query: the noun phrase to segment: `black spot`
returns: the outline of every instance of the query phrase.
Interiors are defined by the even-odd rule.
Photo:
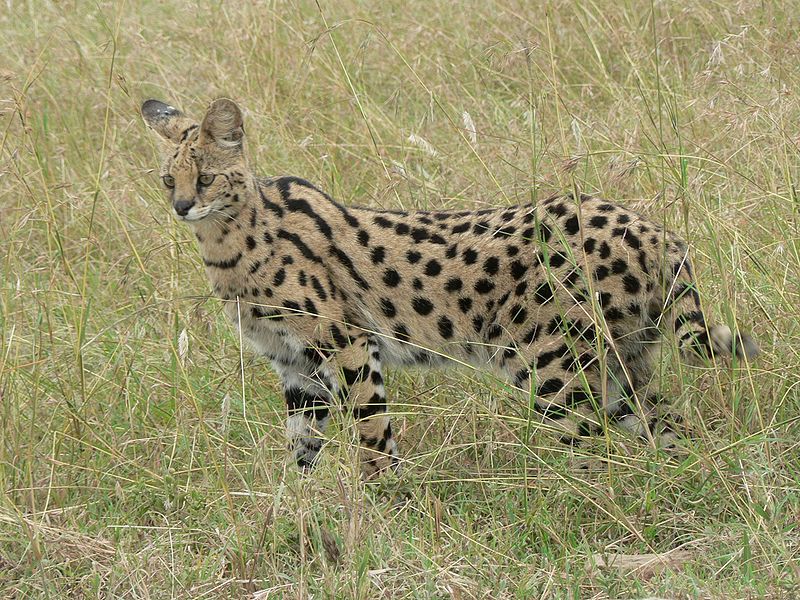
[[[332,323],[329,328],[329,330],[334,342],[339,349],[344,348],[349,345],[350,341],[349,337],[345,334],[343,334],[336,324]]]
[[[588,254],[592,254],[595,248],[596,240],[592,238],[589,238],[585,240],[584,245],[584,251]]]
[[[617,259],[612,262],[611,269],[613,274],[620,274],[624,273],[627,269],[627,264],[625,260],[621,259]]]
[[[425,269],[425,274],[432,277],[438,275],[441,271],[441,266],[439,262],[433,259],[426,264]]]
[[[390,318],[394,318],[397,313],[396,309],[393,303],[389,299],[385,298],[381,298],[380,301],[381,309],[386,317]]]
[[[557,268],[563,265],[566,260],[566,256],[560,252],[553,252],[549,257],[549,264],[551,268]]]
[[[274,274],[273,281],[273,286],[277,287],[281,285],[285,281],[286,273],[285,269],[281,268]]]
[[[523,281],[516,285],[515,292],[514,292],[516,296],[522,296],[527,290],[528,285],[526,281]]]
[[[567,212],[566,208],[563,203],[556,203],[548,205],[546,210],[551,213],[559,217],[565,215]]]
[[[513,245],[508,245],[505,250],[507,255],[507,256],[512,257],[516,256],[519,252],[519,248],[517,246]]]
[[[601,281],[608,277],[610,273],[609,268],[604,265],[599,265],[594,272],[594,277],[597,281]]]
[[[251,313],[253,317],[259,319],[264,318],[268,318],[272,320],[277,321],[283,320],[283,316],[277,312],[265,310],[265,309],[259,306],[252,306],[251,309]]]
[[[473,302],[471,298],[467,297],[461,297],[458,302],[459,308],[462,312],[462,313],[467,314],[471,309]]]
[[[461,290],[463,283],[460,278],[455,277],[448,280],[445,286],[445,290],[452,293]]]
[[[538,387],[536,391],[536,395],[541,396],[552,394],[559,392],[564,386],[563,380],[556,378],[550,378],[545,381]]]
[[[509,237],[513,235],[517,231],[516,227],[510,226],[504,226],[506,227],[501,227],[495,230],[493,235],[500,237]]]
[[[395,227],[395,232],[399,235],[404,235],[408,233],[410,229],[408,225],[404,223],[398,223]]]
[[[622,213],[624,214],[620,214],[617,218],[617,223],[623,225],[621,224],[626,224],[630,222],[631,219],[630,219],[629,215]]]
[[[378,246],[373,248],[371,252],[371,260],[373,264],[379,264],[384,262],[385,256],[385,248],[382,246]]]
[[[492,256],[485,260],[483,265],[483,269],[486,274],[491,276],[496,274],[499,269],[499,260],[496,256]]]
[[[409,250],[406,254],[407,261],[412,264],[416,264],[421,259],[422,255],[418,251]]]
[[[591,218],[589,222],[591,227],[598,228],[602,228],[606,226],[608,222],[608,218],[604,216],[600,215],[596,215]]]
[[[513,323],[520,324],[526,321],[527,315],[527,310],[523,307],[519,305],[516,305],[511,308],[511,318]]]
[[[281,264],[286,265],[290,265],[294,263],[294,261],[293,257],[289,255],[286,255],[281,258]]]
[[[544,282],[538,286],[534,292],[534,297],[536,301],[540,304],[545,304],[550,301],[554,298],[554,291],[548,282]]]
[[[533,325],[531,329],[523,335],[522,340],[525,344],[531,344],[537,339],[540,332],[540,327],[538,323]]]
[[[645,251],[640,251],[638,255],[638,262],[641,269],[644,273],[648,273],[649,269],[647,262],[647,257]]]
[[[554,359],[562,358],[569,353],[569,348],[565,345],[563,345],[554,350],[540,354],[536,359],[536,369],[545,369]]]
[[[676,331],[682,327],[685,323],[690,322],[701,324],[704,324],[705,322],[702,312],[698,311],[689,311],[691,312],[684,313],[678,316],[675,321],[674,326]]]
[[[474,264],[477,260],[478,253],[473,249],[467,249],[462,254],[465,265],[469,265]]]
[[[605,203],[598,206],[597,209],[602,212],[610,212],[614,211],[616,207],[614,205],[607,203]]]
[[[624,318],[624,314],[621,310],[613,306],[608,308],[604,308],[604,313],[606,320],[611,321],[616,321],[620,320]]]
[[[282,304],[284,307],[293,311],[300,311],[301,307],[300,306],[297,302],[290,300],[285,300]]]
[[[423,282],[417,277],[415,277],[412,281],[412,285],[414,289],[418,290],[422,290],[424,287]]]
[[[458,245],[454,244],[450,246],[449,246],[445,254],[446,258],[450,259],[454,258],[457,254],[457,246]]]
[[[374,223],[383,228],[389,229],[393,227],[393,222],[386,218],[382,216],[378,215],[373,218]]]
[[[370,239],[369,233],[362,229],[357,233],[357,238],[359,242],[362,246],[367,247]]]
[[[628,230],[628,231],[624,238],[625,242],[633,249],[638,251],[641,247],[641,242],[639,238]]]
[[[493,340],[499,337],[503,334],[503,329],[500,325],[496,323],[492,323],[487,330],[485,334],[487,340]]]
[[[203,261],[206,266],[213,267],[222,270],[228,270],[234,268],[238,264],[242,257],[242,253],[240,251],[238,254],[230,259],[225,260],[221,261],[212,261],[204,258]]]
[[[473,225],[473,233],[477,235],[481,235],[485,233],[490,227],[489,221],[481,221]]]
[[[521,369],[515,373],[514,378],[514,383],[516,387],[521,387],[529,380],[530,374],[529,369]]]
[[[319,299],[323,301],[327,300],[327,294],[322,284],[316,277],[312,275],[311,279],[312,285]]]
[[[510,296],[510,292],[506,292],[500,298],[497,303],[498,307],[501,307],[506,303]]]
[[[536,234],[536,228],[531,227],[524,230],[521,235],[522,237],[522,244],[527,245],[533,241]]]
[[[624,276],[622,280],[624,287],[627,292],[631,294],[635,294],[639,292],[641,288],[641,284],[637,278],[630,274]]]
[[[415,242],[419,242],[424,241],[430,238],[430,234],[427,229],[421,228],[413,228],[411,231],[411,237]]]
[[[397,287],[401,281],[401,278],[398,272],[394,269],[386,269],[383,275],[383,281],[387,286],[392,287]]]
[[[304,270],[300,270],[298,274],[298,283],[301,287],[305,287],[307,284],[307,276]]]
[[[411,337],[409,332],[407,328],[404,324],[398,324],[394,331],[394,337],[401,341],[405,342],[409,341]]]
[[[611,251],[609,246],[607,242],[603,241],[600,246],[599,253],[599,257],[602,259],[607,259],[610,255]]]
[[[484,323],[484,317],[480,315],[476,315],[472,320],[473,326],[475,333],[480,333],[483,327]]]
[[[256,241],[254,237],[249,235],[246,238],[246,243],[248,250],[252,251],[256,246]]]
[[[456,234],[465,232],[469,230],[471,225],[467,222],[456,225],[452,227],[452,234]]]
[[[412,306],[417,313],[424,316],[430,314],[433,309],[433,305],[429,299],[423,297],[417,296],[412,299]]]
[[[515,280],[521,279],[527,272],[529,267],[518,260],[516,260],[511,263],[510,267],[512,276]]]
[[[503,362],[504,362],[508,359],[517,354],[517,351],[513,348],[506,348],[503,352]]]
[[[547,333],[552,335],[560,330],[562,334],[567,335],[574,332],[574,327],[571,320],[566,318],[561,315],[557,315],[551,319],[547,326]]]
[[[577,215],[573,215],[573,216],[566,220],[564,224],[565,231],[569,234],[574,235],[578,233],[580,227]]]
[[[364,381],[369,371],[368,365],[364,365],[357,369],[350,369],[346,367],[342,367],[342,373],[345,384],[350,387],[357,383]]]
[[[432,234],[429,239],[429,242],[433,244],[444,245],[448,242],[441,236],[437,234]]]
[[[438,329],[441,337],[445,339],[449,339],[453,337],[453,323],[449,318],[445,316],[441,316],[437,322]]]
[[[304,301],[304,307],[307,312],[313,315],[317,315],[318,311],[315,305],[311,299],[306,297]]]
[[[486,294],[490,292],[494,289],[495,285],[490,280],[486,279],[480,279],[475,285],[475,291],[481,294]]]
[[[571,407],[577,407],[582,404],[590,402],[597,402],[599,396],[592,390],[588,391],[584,389],[573,389],[568,395],[568,402]],[[582,364],[588,363],[587,362],[584,354],[576,360]],[[591,361],[595,360],[590,355],[587,355]]]
[[[566,288],[572,288],[576,284],[580,277],[580,272],[577,268],[572,270],[563,278],[562,282]]]

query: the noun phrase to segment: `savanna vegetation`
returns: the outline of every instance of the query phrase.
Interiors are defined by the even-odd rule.
[[[109,2],[8,0],[0,8],[0,594],[5,598],[794,598],[800,591],[800,206],[797,194],[800,108],[800,42],[797,33],[798,2],[491,1]],[[667,225],[689,239],[705,309],[717,322],[739,323],[760,341],[758,361],[687,366],[667,346],[658,383],[692,428],[682,451],[668,455],[621,434],[569,449],[538,429],[501,383],[475,372],[389,372],[394,417],[404,458],[403,473],[363,483],[346,418],[341,418],[312,477],[285,462],[284,406],[275,374],[242,343],[211,295],[192,234],[173,219],[159,182],[157,142],[138,116],[142,99],[158,97],[197,115],[217,96],[230,96],[246,109],[246,142],[253,168],[263,175],[293,174],[309,179],[346,204],[391,208],[478,208],[527,202],[569,188],[604,195]]]

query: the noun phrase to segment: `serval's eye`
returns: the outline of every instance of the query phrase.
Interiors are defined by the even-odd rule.
[[[198,184],[202,186],[208,186],[213,182],[215,178],[215,174],[200,174],[198,178]]]
[[[174,188],[175,184],[175,178],[169,175],[165,175],[161,178],[164,184],[167,188]]]

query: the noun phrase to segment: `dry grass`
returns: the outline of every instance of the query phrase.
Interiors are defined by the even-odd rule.
[[[0,11],[0,361],[0,597],[263,598],[797,597],[800,578],[800,427],[798,143],[800,68],[796,2],[544,2],[360,2],[158,3],[10,2]],[[583,455],[567,454],[536,432],[526,437],[524,411],[489,383],[468,374],[391,374],[404,454],[409,460],[403,476],[364,486],[352,465],[347,427],[336,429],[322,465],[311,479],[283,465],[282,404],[274,376],[263,362],[245,352],[212,299],[189,232],[173,222],[152,171],[158,164],[153,142],[136,113],[142,98],[157,96],[196,113],[218,94],[234,97],[244,106],[251,162],[261,173],[303,175],[345,202],[391,207],[484,207],[521,202],[573,186],[621,201],[680,231],[692,242],[708,312],[753,330],[765,352],[752,368],[700,369],[665,360],[661,385],[691,419],[697,435],[683,457],[666,458],[624,438],[585,452],[604,461],[601,470],[577,470]],[[615,556],[647,555],[646,568],[620,568]],[[653,568],[650,557],[682,557]]]

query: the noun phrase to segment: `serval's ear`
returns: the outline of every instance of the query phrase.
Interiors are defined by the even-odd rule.
[[[195,123],[176,108],[154,99],[149,99],[142,104],[141,113],[147,125],[164,138],[175,143],[181,142],[189,132],[197,127]]]
[[[226,98],[218,98],[211,103],[201,125],[201,140],[215,143],[226,148],[240,148],[244,137],[243,120],[242,112],[234,101]]]

